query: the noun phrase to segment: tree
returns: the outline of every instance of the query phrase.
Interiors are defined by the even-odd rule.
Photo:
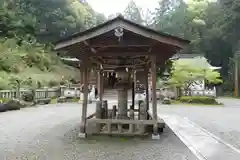
[[[188,39],[191,41],[190,45],[187,50],[184,51],[184,53],[193,54],[201,54],[205,56],[213,66],[222,66],[220,72],[224,80],[228,81],[229,62],[229,58],[233,56],[236,50],[238,50],[239,37],[239,33],[236,33],[239,27],[239,21],[240,13],[238,9],[240,5],[239,0],[220,0],[215,2],[206,0],[191,0],[187,1],[177,0],[161,0],[158,7],[156,8],[156,12],[153,14],[154,22],[151,27],[159,31],[166,32],[166,33]]]
[[[10,88],[12,85],[7,84],[21,83],[25,76],[20,75],[25,72],[34,80],[39,80],[42,84],[47,83],[45,80],[40,80],[35,75],[37,71],[39,76],[50,73],[58,75],[57,70],[62,69],[66,69],[71,72],[75,69],[66,67],[57,55],[52,49],[52,43],[63,37],[73,34],[73,33],[83,31],[105,21],[106,18],[101,14],[94,11],[86,1],[72,0],[0,0],[0,76],[0,88]],[[13,80],[13,77],[18,77],[19,81]],[[25,84],[29,86],[31,84]]]
[[[133,0],[131,0],[124,11],[124,14],[123,14],[125,18],[130,20],[134,22],[139,24],[143,24],[142,13],[141,8],[139,8]]]
[[[182,88],[186,91],[188,91],[191,86],[195,84],[200,80],[204,80],[208,82],[208,83],[217,84],[222,82],[221,78],[220,77],[220,73],[210,68],[210,67],[206,59],[200,59],[184,60],[180,60],[182,59],[178,60],[173,63],[173,67],[171,75],[171,77],[168,82],[171,85]],[[195,64],[197,63],[198,65]]]

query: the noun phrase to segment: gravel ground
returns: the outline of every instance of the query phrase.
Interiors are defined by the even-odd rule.
[[[17,111],[8,112],[0,114],[0,160],[13,160],[17,159],[26,160],[94,160],[98,159],[109,160],[138,160],[142,159],[150,160],[154,159],[175,160],[196,160],[196,158],[173,133],[170,129],[166,128],[160,140],[140,139],[136,138],[132,139],[101,137],[92,137],[87,140],[81,140],[77,138],[81,113],[81,108],[79,104],[59,104],[55,105],[50,105],[34,108],[28,108]],[[94,110],[94,105],[89,105],[89,114]]]
[[[228,143],[239,149],[240,149],[240,100],[236,99],[228,99],[224,98],[219,100],[220,101],[226,105],[224,107],[214,106],[213,107],[207,106],[191,106],[177,105],[173,105],[169,106],[159,105],[158,112],[160,114],[175,114],[179,115],[183,117],[186,117],[200,126],[204,128],[215,135],[219,137]]]

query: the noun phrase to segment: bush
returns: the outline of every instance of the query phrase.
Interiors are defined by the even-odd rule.
[[[31,91],[27,92],[22,95],[22,99],[27,102],[32,102],[34,99],[34,91]]]
[[[50,104],[57,104],[58,100],[57,98],[52,98]]]
[[[39,81],[37,81],[37,88],[42,88],[42,83]]]
[[[77,84],[78,83],[76,79],[72,78],[71,77],[70,82],[73,84]]]
[[[0,98],[0,103],[6,103],[12,99],[6,98]]]
[[[25,106],[21,104],[20,101],[16,100],[7,100],[6,98],[6,102],[5,102],[1,104],[0,105],[0,112],[3,112],[15,110],[21,110],[19,109],[24,107]]]
[[[0,90],[9,89],[9,87],[8,82],[9,84],[7,77],[0,77]],[[1,72],[0,74],[2,74]]]
[[[54,80],[50,80],[48,84],[49,88],[50,87],[58,86],[59,84],[59,82]]]
[[[23,107],[19,101],[15,100],[10,100],[10,101],[6,103],[7,107],[9,111],[14,110],[18,110]]]
[[[180,97],[179,101],[183,103],[199,104],[218,104],[218,103],[214,97],[198,96],[183,96],[181,97]]]

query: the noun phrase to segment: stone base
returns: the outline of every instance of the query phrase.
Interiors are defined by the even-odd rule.
[[[78,135],[79,138],[84,139],[86,138],[86,134],[84,133],[79,132]]]
[[[152,134],[152,140],[159,140],[160,139],[160,135],[158,134]]]

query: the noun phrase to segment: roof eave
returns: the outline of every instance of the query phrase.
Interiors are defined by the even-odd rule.
[[[71,36],[64,38],[63,39],[56,42],[55,45],[55,50],[58,50],[71,45],[78,43],[87,39],[92,38],[101,34],[95,34],[101,32],[102,34],[112,30],[118,27],[121,27],[127,30],[129,30],[138,34],[141,31],[145,33],[145,36],[149,34],[151,34],[152,35],[147,38],[159,39],[159,37],[163,39],[167,39],[168,41],[172,40],[175,41],[176,45],[181,48],[185,48],[190,42],[190,41],[177,37],[156,31],[151,29],[135,23],[125,19],[121,16],[119,16],[115,18],[97,26],[87,30],[83,32],[77,33]],[[135,29],[130,29],[133,28]]]

